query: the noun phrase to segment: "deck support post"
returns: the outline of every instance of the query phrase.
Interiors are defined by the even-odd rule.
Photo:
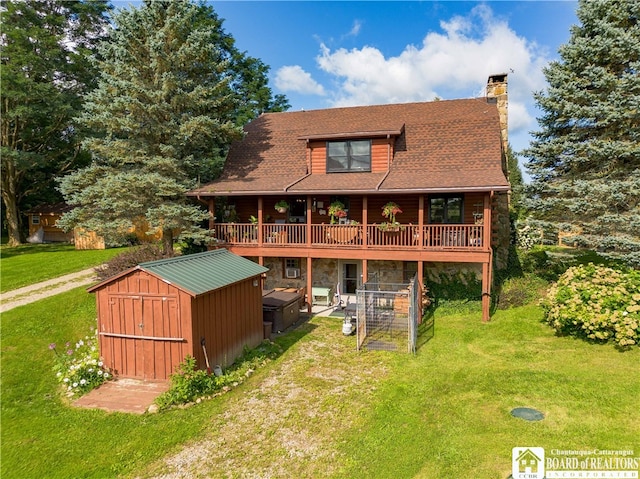
[[[307,313],[311,313],[313,300],[312,293],[312,257],[307,255],[306,282],[306,287],[307,309]]]

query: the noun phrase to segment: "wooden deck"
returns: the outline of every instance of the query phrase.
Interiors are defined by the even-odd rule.
[[[106,382],[98,388],[91,391],[74,402],[74,406],[79,407],[100,409],[111,412],[121,412],[139,414],[145,413],[157,397],[169,388],[169,381],[146,381],[124,378]]]
[[[302,247],[340,249],[378,249],[434,251],[440,250],[478,252],[487,250],[484,244],[484,225],[469,224],[443,225],[429,225],[421,226],[408,224],[392,229],[386,229],[381,225],[372,225],[264,224],[260,226],[253,224],[231,223],[214,224],[216,239],[225,244],[259,248],[264,247],[273,248]]]

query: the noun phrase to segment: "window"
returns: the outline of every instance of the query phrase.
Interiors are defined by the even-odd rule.
[[[448,195],[446,196],[431,197],[429,205],[429,223],[463,223],[463,198],[461,195],[455,196]]]
[[[371,140],[354,140],[352,141],[335,141],[327,142],[327,172],[369,171],[371,171]]]
[[[36,215],[32,215],[31,217],[31,221],[33,225],[37,225],[40,224],[40,217]]]
[[[285,258],[283,262],[283,277],[286,279],[295,279],[301,277],[300,272],[300,258]]]

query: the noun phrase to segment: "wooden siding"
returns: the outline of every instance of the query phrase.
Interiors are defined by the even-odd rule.
[[[419,195],[369,195],[367,199],[368,203],[368,224],[379,224],[388,220],[382,216],[382,206],[391,200],[399,205],[403,212],[395,218],[401,223],[417,225],[419,221]],[[251,215],[258,217],[258,197],[235,197],[230,201],[235,205],[239,223],[248,223]],[[464,217],[464,224],[474,224],[474,219],[473,213],[483,213],[484,193],[465,193],[463,211]],[[299,196],[272,196],[264,197],[263,223],[273,223],[277,220],[287,220],[289,213],[279,213],[273,208],[276,202],[283,199],[290,201],[296,198],[307,198]],[[323,207],[311,212],[311,224],[330,224],[330,218],[327,212],[332,196],[326,195],[313,195],[317,203],[321,202]],[[363,196],[350,196],[348,203],[349,210],[348,219],[363,223]],[[424,224],[428,224],[429,212],[429,195],[424,195]],[[324,215],[320,214],[321,210],[325,211]],[[226,222],[221,218],[218,222]],[[265,218],[269,215],[269,221]]]
[[[261,280],[258,276],[230,286],[209,292],[194,299],[193,308],[193,338],[198,347],[193,354],[201,368],[205,367],[204,355],[200,342],[204,337],[211,367],[217,364],[226,367],[242,354],[245,346],[252,348],[258,346],[263,339],[262,296]],[[258,286],[252,286],[255,280]]]
[[[145,379],[167,379],[187,354],[193,354],[193,342],[190,336],[190,326],[184,322],[190,317],[191,296],[143,271],[135,271],[107,285],[96,292],[100,351],[106,366],[113,370],[117,376]]]
[[[96,291],[100,353],[106,366],[113,370],[117,376],[145,379],[167,379],[188,354],[195,357],[200,368],[207,367],[200,340],[204,337],[211,368],[215,365],[227,366],[243,353],[244,347],[256,347],[263,339],[261,280],[258,276],[194,297],[146,272],[138,270],[117,279]]]
[[[390,158],[393,158],[393,143],[394,139],[388,140],[385,138],[372,139],[372,147],[371,152],[372,158],[371,173],[384,172],[388,170]],[[326,141],[312,141],[308,146],[311,150],[311,170],[313,174],[326,174]]]
[[[61,214],[53,213],[28,213],[29,231],[29,237],[35,235],[42,227],[44,235],[43,240],[45,242],[70,242],[73,238],[73,234],[64,232],[64,231],[56,226],[56,221],[61,218]],[[38,219],[38,223],[34,225],[34,217]]]

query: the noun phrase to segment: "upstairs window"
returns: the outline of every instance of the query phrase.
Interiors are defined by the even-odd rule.
[[[327,172],[367,172],[371,171],[371,140],[352,140],[350,141],[333,141],[327,142]]]
[[[463,196],[448,196],[430,197],[429,223],[457,223],[459,224],[463,222]]]

